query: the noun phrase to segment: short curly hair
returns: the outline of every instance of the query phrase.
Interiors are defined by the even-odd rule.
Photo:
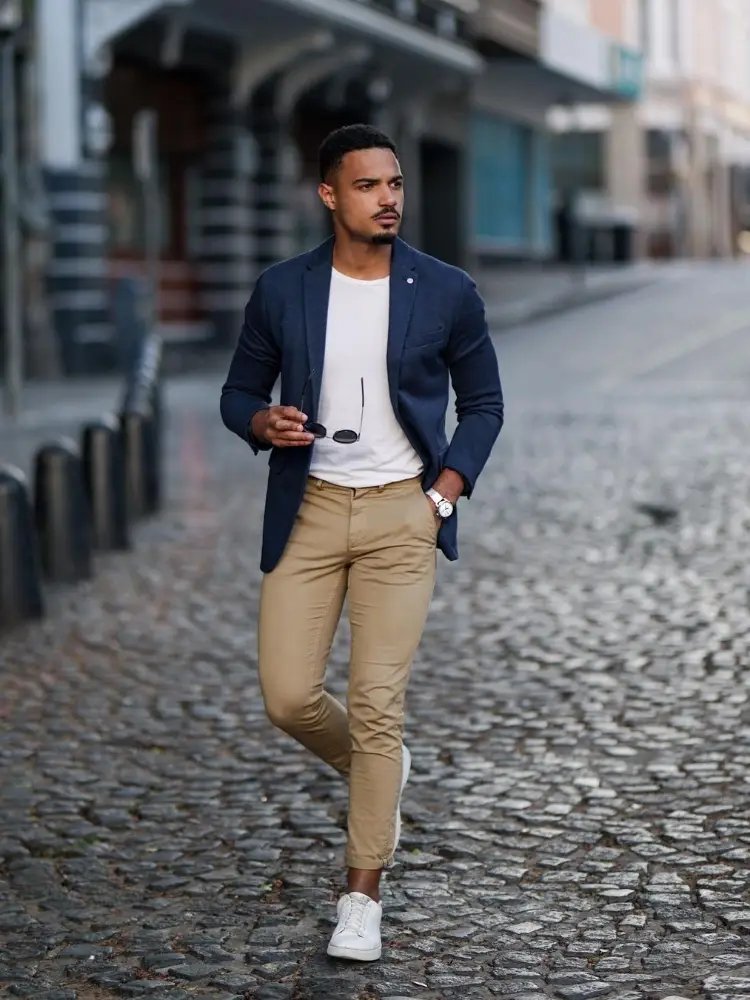
[[[331,132],[324,140],[319,149],[319,168],[321,181],[325,182],[340,166],[345,155],[350,152],[364,149],[377,148],[389,149],[397,155],[396,144],[383,132],[370,125],[358,123],[341,127]]]

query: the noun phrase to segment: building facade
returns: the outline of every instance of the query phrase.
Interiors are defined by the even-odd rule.
[[[254,279],[264,266],[312,246],[329,232],[329,221],[316,195],[317,146],[330,129],[357,120],[385,127],[398,142],[409,190],[404,236],[445,259],[465,263],[468,250],[467,102],[471,83],[483,64],[469,41],[470,0],[255,0],[250,5],[227,0],[36,0],[36,59],[42,142],[41,159],[51,218],[50,302],[66,371],[113,365],[121,348],[113,303],[125,302],[119,291],[143,275],[150,248],[156,245],[159,260],[158,319],[164,341],[231,344]],[[156,124],[150,139],[146,111]]]
[[[738,251],[740,231],[748,228],[747,179],[750,162],[750,7],[742,0],[671,0],[667,5],[652,1],[639,3],[636,17],[648,65],[648,91],[639,117],[647,139],[647,221],[652,252],[702,257],[731,255]]]
[[[566,156],[576,162],[581,186],[603,202],[629,209],[638,220],[641,252],[654,256],[728,256],[748,248],[750,222],[750,8],[745,0],[586,0],[591,23],[624,46],[639,48],[644,55],[645,83],[641,100],[632,106],[579,105],[557,116],[560,168],[564,174]]]
[[[474,22],[478,49],[485,59],[485,69],[475,82],[472,100],[472,134],[473,248],[478,256],[546,259],[558,255],[560,241],[557,223],[568,193],[565,184],[559,184],[557,152],[548,122],[550,109],[576,107],[585,102],[600,102],[628,108],[640,92],[640,58],[637,50],[605,35],[591,18],[586,0],[482,0]]]

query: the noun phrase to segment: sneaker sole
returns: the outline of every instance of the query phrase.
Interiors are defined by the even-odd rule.
[[[373,961],[381,958],[382,946],[370,949],[351,949],[339,946],[329,945],[327,950],[327,954],[332,957],[340,958],[358,961]]]

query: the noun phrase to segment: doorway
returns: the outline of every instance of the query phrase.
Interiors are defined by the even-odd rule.
[[[463,211],[463,177],[461,153],[458,147],[438,140],[424,139],[420,144],[421,197],[420,212],[422,233],[421,250],[448,263],[461,266],[464,257]]]

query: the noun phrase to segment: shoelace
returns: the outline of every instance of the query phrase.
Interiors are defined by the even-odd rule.
[[[346,913],[341,927],[341,931],[350,931],[355,932],[359,937],[364,936],[364,926],[366,916],[371,900],[358,897],[353,899],[350,895],[347,899],[348,909]]]

